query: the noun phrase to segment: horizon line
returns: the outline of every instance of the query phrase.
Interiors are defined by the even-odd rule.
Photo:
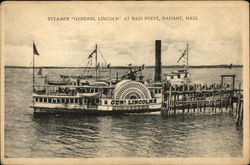
[[[226,64],[219,64],[217,65],[190,65],[189,68],[227,68],[229,67],[240,68],[244,66],[241,64],[234,65]],[[35,68],[94,68],[96,67],[92,67],[76,66],[35,66]],[[5,65],[4,68],[33,68],[33,66],[25,66],[9,65]],[[162,65],[162,68],[182,68],[185,66],[179,65]],[[129,66],[110,66],[110,68],[129,68]],[[152,65],[148,65],[150,66],[143,66],[146,68],[153,68],[156,66]],[[132,67],[139,67],[142,65],[132,65]]]

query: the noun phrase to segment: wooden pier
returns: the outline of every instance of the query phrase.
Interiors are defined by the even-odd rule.
[[[161,113],[164,115],[174,115],[183,114],[181,115],[190,114],[215,114],[222,113],[226,112],[233,115],[235,117],[237,125],[242,125],[243,115],[243,98],[241,86],[241,82],[239,85],[239,89],[235,89],[235,75],[221,75],[221,84],[215,84],[210,85],[204,84],[193,84],[171,85],[172,84],[165,85],[164,90],[163,106]],[[225,78],[231,78],[231,84],[225,84],[224,81]]]

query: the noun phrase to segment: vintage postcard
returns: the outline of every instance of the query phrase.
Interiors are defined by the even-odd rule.
[[[249,164],[249,3],[242,1],[185,2],[181,1],[84,1],[68,1],[10,2],[6,1],[1,4],[1,164]]]

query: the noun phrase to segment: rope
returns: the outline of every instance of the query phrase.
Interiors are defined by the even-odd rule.
[[[107,62],[104,57],[100,49],[98,48],[99,51],[105,63],[107,64]]]

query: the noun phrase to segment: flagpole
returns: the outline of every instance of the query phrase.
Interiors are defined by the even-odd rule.
[[[95,63],[96,73],[96,81],[97,79],[97,43],[96,45],[96,49],[95,47],[96,51]]]
[[[188,52],[189,54],[188,49],[188,43],[187,45],[187,62],[186,66],[187,64],[187,70],[188,68]]]
[[[109,67],[109,79],[110,79],[110,82],[111,82],[111,68]],[[111,83],[110,84],[111,84]]]
[[[32,48],[33,54],[33,75],[32,88],[32,94],[34,91],[34,81],[35,83],[34,74],[34,66],[35,68],[34,61],[35,63],[34,54],[34,40],[33,42]],[[35,105],[34,98],[32,98],[32,102],[34,110],[35,110],[34,105]]]
[[[33,89],[34,92],[35,77],[34,71],[35,67],[35,63],[34,52],[34,40],[33,42],[33,46],[32,44],[33,48],[33,83],[32,81],[33,85],[32,83]]]

